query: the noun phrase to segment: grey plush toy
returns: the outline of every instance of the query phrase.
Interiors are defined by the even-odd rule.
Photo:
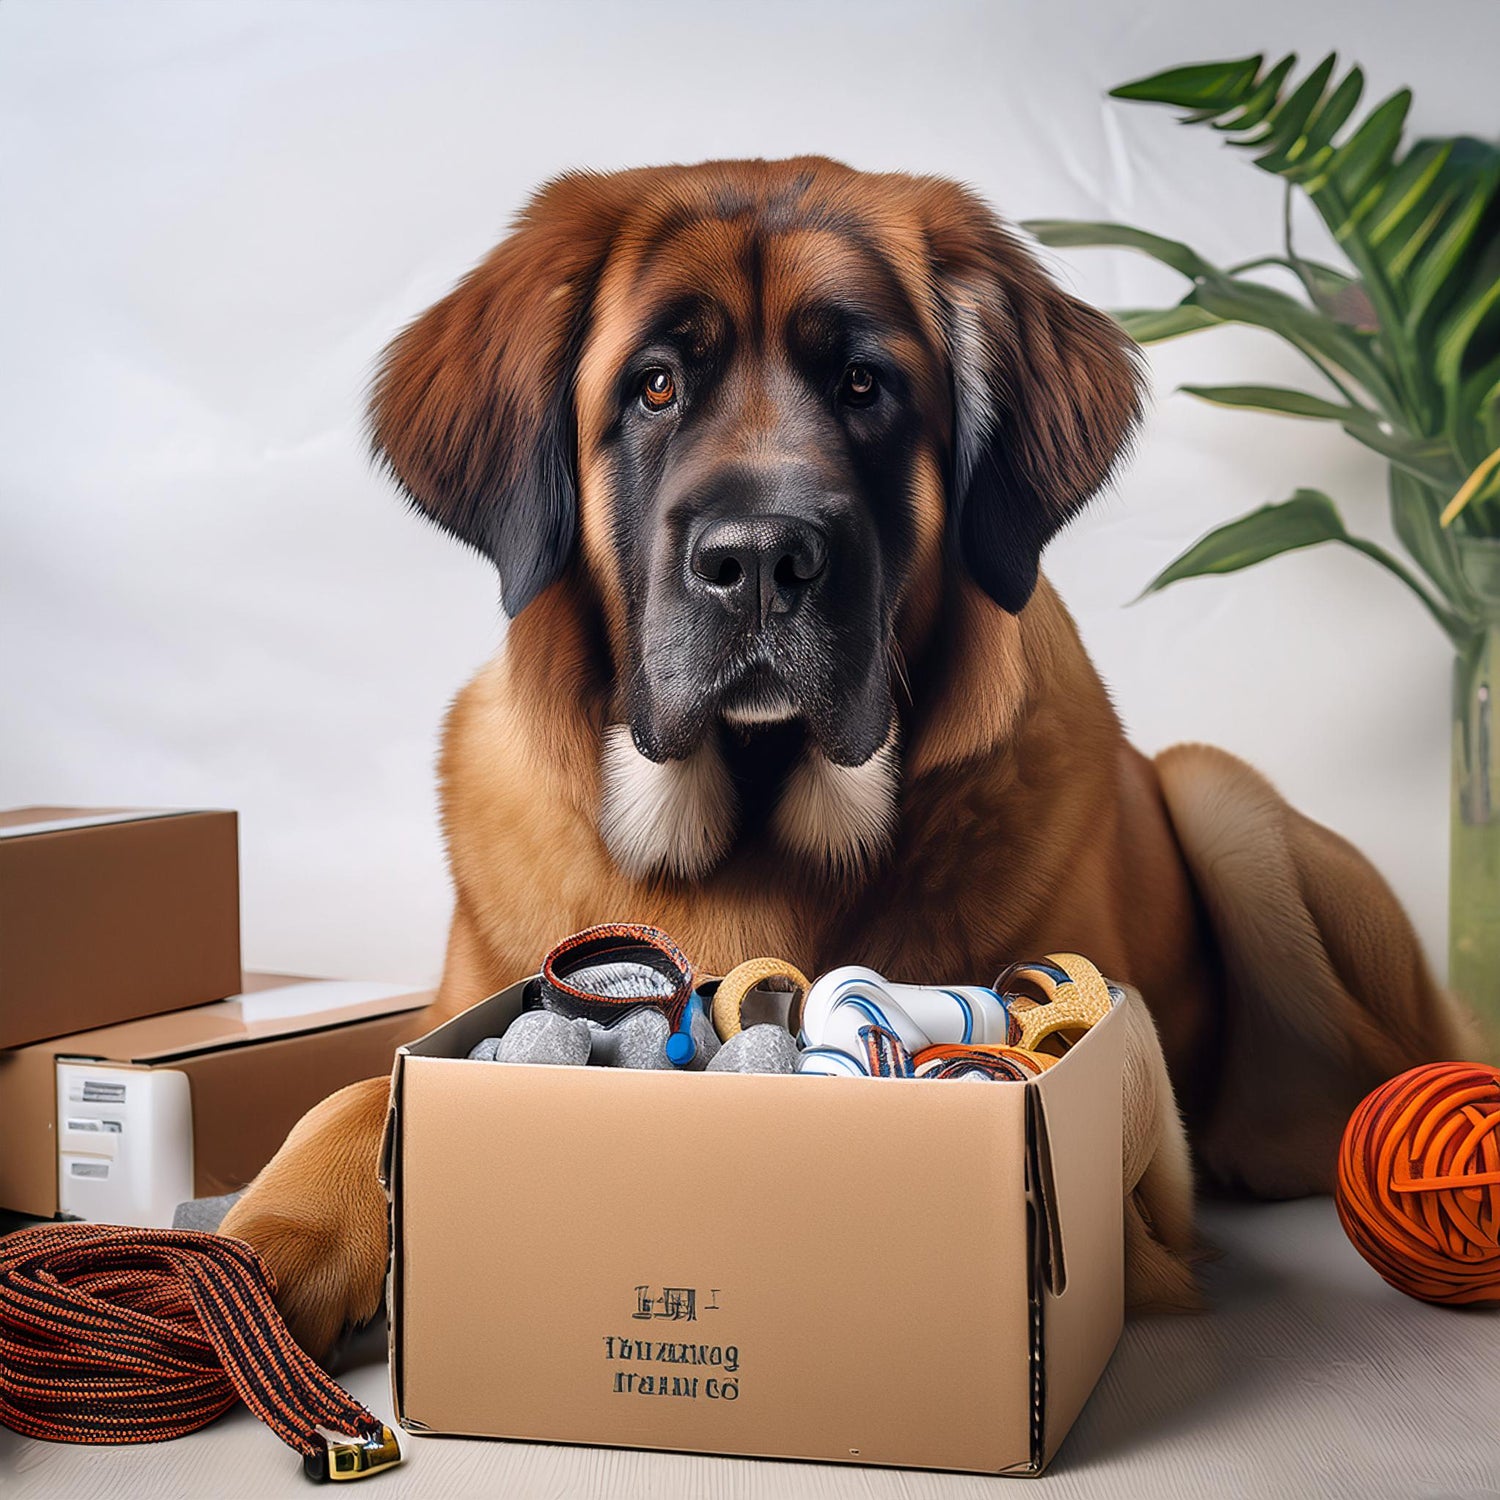
[[[670,1023],[661,1010],[642,1008],[631,1012],[611,1028],[614,1042],[613,1057],[609,1065],[617,1067],[650,1070],[671,1070],[672,1066],[666,1055],[666,1042],[671,1033]]]
[[[589,1061],[591,1048],[590,1030],[584,1021],[568,1019],[548,1011],[525,1011],[515,1019],[500,1038],[485,1038],[469,1053],[470,1059],[517,1063],[582,1066]]]
[[[749,1073],[788,1074],[794,1072],[799,1050],[795,1041],[785,1027],[769,1023],[752,1026],[732,1036],[707,1064],[707,1071]]]
[[[590,1018],[571,1018],[547,1009],[522,1012],[500,1037],[486,1037],[471,1050],[469,1059],[519,1063],[608,1066],[650,1070],[670,1070],[674,1065],[667,1052],[672,1029],[665,1014],[648,1005],[629,1012],[609,1028]],[[697,1003],[688,1010],[688,1031],[695,1050],[686,1068],[698,1072],[713,1064],[722,1048],[706,1013]],[[770,1056],[763,1038],[758,1051],[752,1043],[748,1054],[743,1044],[735,1054],[764,1059]],[[795,1058],[795,1045],[781,1027],[751,1027],[752,1032],[780,1032]],[[791,1071],[779,1066],[748,1065],[731,1068],[736,1071]]]

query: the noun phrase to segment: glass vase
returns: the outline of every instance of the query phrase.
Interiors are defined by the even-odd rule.
[[[1457,559],[1481,616],[1479,629],[1457,658],[1454,667],[1450,871],[1449,984],[1474,1012],[1483,1029],[1487,1060],[1500,1060],[1500,702],[1500,540],[1455,537]]]

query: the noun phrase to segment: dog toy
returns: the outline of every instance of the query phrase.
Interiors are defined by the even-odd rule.
[[[1108,1013],[1115,999],[1110,987],[1090,960],[1069,952],[1049,955],[1046,961],[1021,961],[1008,966],[996,979],[995,989],[1001,989],[1018,980],[1032,984],[1045,998],[1045,1002],[1037,1005],[1020,996],[1009,996],[1009,1016],[1014,1023],[1004,1041],[1033,1053],[1054,1036],[1069,1044]]]
[[[600,924],[563,939],[543,959],[539,988],[542,1007],[568,1017],[585,1019],[594,1025],[596,1047],[603,1045],[601,1060],[609,1062],[608,1052],[617,1049],[599,1041],[599,1030],[611,1030],[629,1012],[646,1006],[661,1013],[670,1022],[664,1055],[672,1067],[703,1064],[718,1044],[694,988],[692,967],[682,950],[662,931],[644,924]]]
[[[207,1425],[240,1399],[284,1442],[303,1455],[305,1473],[317,1480],[357,1478],[399,1463],[402,1456],[392,1431],[319,1368],[295,1342],[273,1303],[275,1281],[260,1255],[240,1240],[195,1231],[130,1229],[89,1224],[61,1224],[22,1230],[0,1240],[0,1421],[23,1435],[59,1442],[138,1443],[175,1438]],[[357,1441],[330,1443],[319,1428],[347,1434]]]
[[[1430,1063],[1402,1074],[1373,1091],[1355,1110],[1340,1143],[1335,1199],[1340,1220],[1355,1248],[1388,1283],[1414,1298],[1438,1304],[1500,1303],[1500,1070],[1476,1063]]]
[[[786,1030],[794,1036],[800,1028],[803,1004],[810,986],[806,977],[794,966],[776,958],[755,958],[739,964],[720,980],[712,1000],[712,1018],[714,1030],[722,1041],[727,1043],[743,1029],[742,1007],[746,996],[753,990],[771,981],[787,981],[792,987]]]
[[[939,1045],[924,1050],[914,1058],[916,1076],[943,1079],[972,1077],[1018,1081],[1037,1076],[1057,1061],[1056,1057],[1015,1047],[984,1045],[975,1046]]]
[[[873,970],[850,965],[821,976],[808,991],[802,1015],[801,1034],[805,1046],[857,1052],[859,1032],[871,1024],[899,1036],[904,1046],[913,1054],[937,1043],[1005,1043],[1011,1032],[1007,1000],[995,990],[979,986],[927,987],[889,982]]]
[[[628,1069],[671,1070],[672,1064],[667,1055],[667,1046],[673,1034],[667,1018],[659,1011],[643,1008],[628,1014],[613,1030],[614,1049],[606,1065]]]
[[[707,1065],[706,1072],[790,1074],[795,1071],[799,1053],[795,1040],[786,1028],[772,1023],[762,1023],[737,1032],[728,1039]]]
[[[807,1044],[797,1061],[796,1072],[828,1076],[908,1076],[941,1078],[988,1078],[1020,1082],[1036,1076],[1057,1059],[1043,1048],[1063,1049],[1107,1013],[1123,992],[1112,988],[1091,962],[1075,954],[1061,953],[1042,961],[1015,963],[1002,972],[993,988],[974,986],[929,987],[889,983],[871,970],[853,967],[834,970],[811,986],[803,1013],[802,1038]],[[1013,981],[1028,984],[1042,999],[1001,991]]]
[[[912,1055],[895,1032],[874,1025],[860,1028],[857,1049],[851,1052],[838,1048],[811,1048],[800,1054],[796,1071],[815,1075],[892,1077],[946,1080],[967,1078],[1023,1082],[1038,1075],[1057,1061],[1054,1057],[1008,1046],[939,1044]]]
[[[468,1055],[473,1060],[493,1060],[505,1063],[527,1063],[582,1066],[590,1060],[592,1040],[589,1026],[582,1019],[569,1019],[550,1011],[536,1010],[521,1013],[507,1028],[502,1037],[489,1037],[480,1042]]]

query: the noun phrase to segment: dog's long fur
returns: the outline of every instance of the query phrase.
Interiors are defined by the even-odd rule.
[[[541,192],[509,241],[394,344],[373,397],[373,436],[391,469],[419,506],[497,563],[512,623],[505,649],[459,696],[447,720],[440,777],[456,904],[440,996],[416,1032],[529,972],[560,935],[605,919],[647,919],[671,932],[705,972],[723,972],[747,955],[779,954],[807,972],[858,961],[899,980],[989,981],[1010,958],[1078,950],[1145,997],[1204,1173],[1213,1182],[1274,1196],[1326,1189],[1338,1130],[1362,1093],[1403,1066],[1464,1049],[1462,1027],[1428,972],[1409,924],[1378,874],[1342,841],[1296,814],[1252,771],[1221,751],[1187,746],[1151,761],[1131,748],[1066,610],[1035,567],[1042,545],[1102,484],[1139,411],[1133,355],[1107,320],[1065,296],[970,194],[937,180],[872,176],[813,159],[566,178]],[[744,236],[810,212],[817,227],[857,222],[871,261],[908,291],[933,357],[911,381],[916,410],[900,583],[892,595],[893,715],[882,747],[852,770],[810,744],[760,826],[748,826],[713,740],[671,761],[643,753],[628,724],[637,598],[609,497],[619,477],[606,452],[610,373],[667,243],[705,276],[743,256]],[[378,1309],[386,1220],[372,1169],[386,1092],[383,1078],[345,1090],[308,1115],[224,1224],[268,1256],[297,1336],[316,1354]],[[1165,1111],[1137,1168],[1141,1213],[1128,1248],[1135,1299],[1184,1303],[1192,1293],[1172,1255],[1191,1246],[1191,1182],[1175,1112]],[[809,240],[801,264],[836,252]]]

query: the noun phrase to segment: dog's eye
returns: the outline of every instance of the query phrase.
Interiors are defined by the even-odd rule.
[[[649,409],[660,410],[671,404],[676,397],[675,385],[671,372],[663,368],[655,368],[647,372],[642,382],[641,399]]]
[[[847,404],[854,406],[867,406],[873,401],[879,390],[879,383],[874,373],[868,366],[861,364],[852,364],[845,370],[840,391],[841,399]]]

